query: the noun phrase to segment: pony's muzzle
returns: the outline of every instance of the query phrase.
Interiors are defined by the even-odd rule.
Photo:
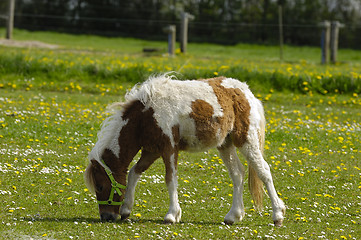
[[[100,214],[101,221],[106,222],[113,222],[117,219],[118,215],[113,213],[105,212],[104,212]]]

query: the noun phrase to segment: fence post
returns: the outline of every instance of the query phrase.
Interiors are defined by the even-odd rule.
[[[331,38],[330,42],[331,48],[331,63],[335,64],[337,61],[338,42],[339,34],[339,29],[343,27],[343,24],[341,24],[337,21],[332,21],[331,26]]]
[[[168,33],[168,54],[171,56],[173,56],[175,52],[175,46],[176,30],[176,26],[174,25],[170,25],[164,28],[163,29],[164,32]]]
[[[14,16],[15,4],[15,0],[8,0],[8,5],[7,22],[6,39],[12,39],[12,35],[14,22]]]
[[[279,36],[280,52],[280,61],[283,61],[283,17],[282,12],[283,12],[282,8],[283,9],[281,1],[279,1],[278,9],[279,15]]]
[[[330,25],[331,25],[329,21],[326,21],[322,22],[318,25],[322,28],[321,33],[321,63],[323,64],[327,64],[328,62],[329,56],[330,38]]]
[[[189,20],[193,20],[194,18],[194,16],[188,13],[184,12],[182,12],[181,17],[181,25],[180,42],[180,48],[182,53],[186,53],[187,49],[188,35],[188,24]]]

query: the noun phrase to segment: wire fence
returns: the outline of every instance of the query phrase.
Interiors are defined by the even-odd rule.
[[[117,36],[136,37],[157,40],[164,40],[167,35],[163,32],[163,28],[168,25],[176,25],[179,30],[180,21],[175,17],[168,19],[162,19],[155,17],[146,16],[146,14],[153,14],[154,10],[150,9],[142,9],[143,13],[145,17],[128,17],[116,16],[112,14],[108,17],[94,17],[90,14],[83,16],[75,12],[68,12],[64,15],[54,14],[40,14],[29,11],[15,11],[15,28],[18,28],[30,30],[55,31],[84,34],[94,34],[112,36]],[[212,42],[226,44],[234,44],[239,42],[271,44],[277,44],[279,40],[279,27],[277,23],[247,23],[227,21],[208,21],[196,19],[189,22],[189,41],[200,42]],[[321,30],[317,23],[291,23],[283,22],[284,41],[286,44],[305,45],[319,45]],[[340,30],[339,45],[342,48],[361,48],[360,40],[361,38],[361,24],[354,24],[343,23],[345,27]],[[110,7],[94,4],[89,7],[87,11],[108,11]],[[0,19],[1,26],[5,26],[5,19]],[[50,3],[49,8],[56,7]],[[0,9],[0,16],[4,11]]]

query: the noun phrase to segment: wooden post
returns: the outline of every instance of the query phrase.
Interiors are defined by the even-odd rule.
[[[331,48],[331,63],[335,64],[337,61],[338,41],[339,35],[339,30],[342,26],[343,28],[343,24],[341,24],[337,21],[332,21],[331,26],[331,44],[330,42]]]
[[[14,22],[14,16],[15,4],[15,0],[8,0],[8,9],[7,20],[7,24],[6,39],[12,39],[13,28]]]
[[[330,27],[331,25],[329,21],[325,21],[321,23],[318,25],[322,28],[321,33],[321,63],[323,64],[327,64],[328,62],[329,56],[330,38]]]
[[[164,28],[163,29],[164,32],[168,33],[168,52],[170,56],[174,56],[175,50],[175,46],[176,30],[176,26],[174,25],[170,25]]]
[[[188,35],[188,24],[189,20],[193,20],[194,18],[194,16],[188,13],[184,12],[182,12],[181,17],[181,25],[180,42],[180,48],[182,53],[186,53],[187,49]]]
[[[283,61],[283,20],[282,9],[282,5],[280,4],[278,5],[279,19],[279,35],[280,51],[280,61]]]

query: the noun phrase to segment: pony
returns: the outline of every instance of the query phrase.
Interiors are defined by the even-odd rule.
[[[182,211],[178,201],[177,182],[177,164],[179,151],[204,151],[210,148],[216,147],[228,171],[233,184],[233,200],[231,208],[224,218],[224,224],[231,224],[241,221],[245,215],[243,196],[245,168],[237,156],[237,148],[241,152],[248,162],[249,170],[249,187],[256,210],[262,210],[264,186],[265,185],[272,204],[274,226],[282,226],[286,209],[284,203],[278,196],[274,186],[269,166],[263,156],[263,150],[265,139],[265,118],[262,104],[252,93],[247,84],[235,79],[222,77],[194,80],[178,80],[169,74],[149,77],[144,83],[134,86],[125,96],[126,101],[113,104],[111,108],[114,112],[105,119],[98,134],[98,140],[89,154],[89,164],[86,169],[84,177],[89,190],[96,194],[101,221],[115,221],[120,214],[122,220],[129,218],[134,202],[135,188],[143,172],[149,168],[155,160],[161,157],[165,165],[165,180],[169,195],[169,209],[164,218],[164,223],[178,223],[181,219]],[[128,168],[134,157],[141,150],[141,157],[128,172]]]

